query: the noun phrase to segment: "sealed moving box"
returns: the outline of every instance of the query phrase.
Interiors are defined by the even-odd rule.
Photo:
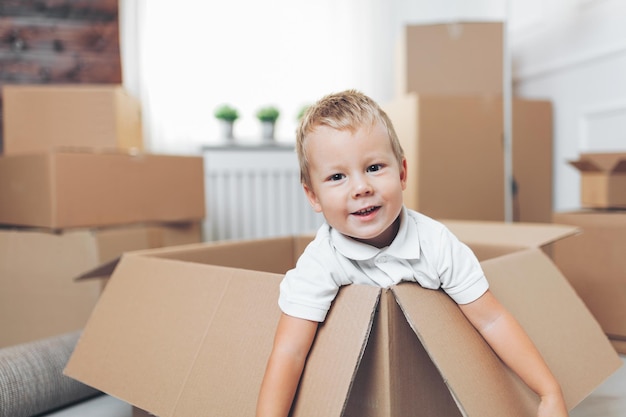
[[[585,153],[580,155],[579,160],[569,162],[580,171],[581,177],[581,206],[584,208],[626,208],[626,153]]]
[[[554,261],[589,308],[619,352],[626,354],[626,210],[603,211],[599,210],[579,210],[581,211],[559,212],[554,214],[554,222],[564,224],[575,225],[583,231],[577,236],[558,242],[554,245]]]
[[[199,222],[193,223],[141,225],[95,229],[76,229],[55,233],[48,230],[30,229],[0,229],[0,330],[0,347],[10,346],[81,329],[85,324],[101,292],[101,283],[97,280],[76,282],[72,279],[86,268],[93,268],[102,263],[118,257],[126,251],[201,242],[201,231]]]
[[[199,220],[205,217],[203,162],[202,157],[146,154],[52,151],[45,152],[0,157],[0,224],[42,227],[58,229],[77,227],[94,227],[145,222],[173,222]]]
[[[408,179],[405,200],[407,206],[435,218],[500,221],[505,219],[503,121],[502,98],[482,96],[446,96],[420,95],[411,93],[383,105],[393,123],[404,149],[408,165]],[[513,100],[513,169],[514,183],[513,219],[522,222],[552,222],[552,107],[549,101],[518,99]]]
[[[2,90],[3,104],[3,154],[8,155],[22,153],[46,151],[59,148],[70,148],[106,150],[115,149],[143,149],[143,139],[140,101],[133,97],[120,85],[82,85],[4,85]]]
[[[199,415],[240,416],[254,415],[256,400],[280,313],[277,301],[282,274],[292,266],[312,236],[234,242],[208,243],[124,254],[114,271],[66,367],[65,374],[157,416],[195,417]],[[513,417],[535,417],[538,399],[503,365],[446,293],[406,282],[387,289],[353,284],[342,288],[318,334],[308,359],[292,412],[293,416],[350,416],[367,417],[408,416],[416,409],[427,410],[428,416]],[[563,276],[540,247],[575,232],[574,227],[448,222],[453,231],[484,257],[490,254],[496,256],[482,261],[493,291],[520,321],[538,347],[562,385],[568,407],[573,408],[622,364],[600,327]]]
[[[397,44],[395,68],[396,96],[401,97],[410,92],[433,95],[501,95],[503,90],[503,33],[504,27],[501,22],[453,22],[455,23],[407,25]]]

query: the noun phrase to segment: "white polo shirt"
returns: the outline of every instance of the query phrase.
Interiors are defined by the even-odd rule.
[[[287,272],[280,285],[279,305],[284,314],[319,322],[324,321],[328,311],[341,286],[352,284],[366,284],[386,288],[403,281],[413,281],[428,289],[442,289],[458,304],[470,303],[480,297],[488,288],[488,282],[477,259],[471,250],[461,242],[442,224],[418,212],[403,208],[398,234],[390,246],[380,249],[357,241],[343,235],[325,223],[319,228],[315,238],[307,247],[298,260],[295,268]]]

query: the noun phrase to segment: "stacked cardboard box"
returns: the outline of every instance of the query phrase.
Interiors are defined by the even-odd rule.
[[[4,85],[3,90],[3,153],[0,157],[0,329],[0,347],[28,341],[82,328],[100,294],[101,284],[96,282],[74,282],[73,278],[82,271],[112,259],[127,251],[202,241],[200,222],[204,215],[203,165],[201,157],[148,154],[144,152],[139,103],[119,85]]]
[[[553,222],[579,226],[582,232],[580,235],[557,244],[554,252],[555,261],[594,315],[619,352],[626,354],[626,153],[589,153],[581,155],[579,159],[569,162],[581,172],[581,209],[554,213]]]
[[[201,415],[241,416],[254,414],[256,400],[280,312],[276,302],[281,275],[292,267],[312,236],[289,237],[235,242],[215,242],[126,253],[117,264],[95,271],[94,276],[114,271],[64,372],[69,376],[123,400],[146,412],[135,415],[191,417]],[[304,372],[291,415],[382,417],[415,415],[417,409],[431,416],[504,416],[535,417],[538,400],[497,357],[445,293],[406,283],[387,289],[358,285],[343,286],[316,338]],[[475,251],[491,281],[491,289],[524,326],[561,383],[568,407],[573,408],[622,364],[598,324],[546,253],[553,241],[571,239],[577,228],[545,224],[447,221],[449,228]]]
[[[407,154],[409,180],[406,195],[406,205],[432,217],[475,220],[505,220],[505,179],[503,76],[503,25],[497,21],[407,26],[398,44],[396,68],[396,97],[383,105],[393,122]],[[550,101],[515,98],[512,103],[512,159],[514,183],[510,185],[514,199],[512,203],[513,220],[527,222],[550,222],[552,213],[552,109]]]
[[[143,150],[143,134],[140,102],[119,85],[81,85],[3,85],[2,96],[4,101],[3,116],[3,130],[4,134],[3,153],[7,155],[57,148],[73,148],[95,150],[109,149]]]

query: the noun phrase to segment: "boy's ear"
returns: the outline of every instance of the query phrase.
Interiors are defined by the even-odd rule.
[[[311,188],[307,185],[303,183],[302,185],[307,198],[310,204],[315,212],[320,213],[322,212],[322,208],[320,204],[319,200],[316,195],[312,188]]]
[[[403,190],[405,190],[407,185],[407,162],[405,158],[403,158],[402,163],[400,169],[400,178],[402,189]]]

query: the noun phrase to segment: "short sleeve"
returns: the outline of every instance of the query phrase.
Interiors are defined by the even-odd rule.
[[[322,242],[312,241],[298,260],[295,268],[287,272],[280,285],[279,307],[287,315],[318,322],[323,322],[338,292],[340,285],[335,281],[333,269],[335,263],[328,247]]]
[[[489,285],[481,266],[473,251],[446,228],[443,228],[441,238],[439,272],[441,284],[441,288],[458,304],[466,304],[476,300],[488,290]]]

